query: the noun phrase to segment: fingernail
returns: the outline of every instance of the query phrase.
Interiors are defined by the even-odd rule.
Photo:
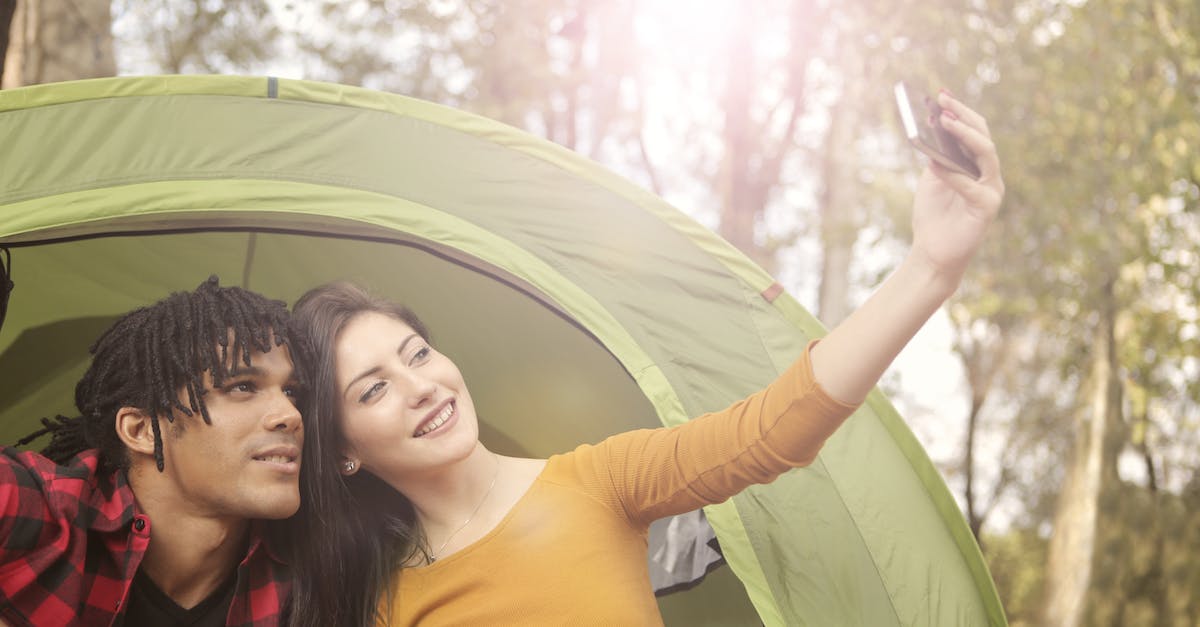
[[[950,97],[954,98],[954,94],[948,89],[943,87],[939,89],[939,93],[943,93]]]
[[[952,111],[948,109],[943,109],[942,114],[952,120],[956,121],[960,118]]]

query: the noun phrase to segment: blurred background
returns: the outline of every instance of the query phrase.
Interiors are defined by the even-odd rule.
[[[1012,625],[1200,626],[1200,261],[1200,5],[1191,0],[692,0],[312,0],[0,0],[0,88],[118,74],[207,73],[266,75],[340,82],[436,101],[502,121],[571,148],[650,189],[732,242],[771,273],[828,327],[838,322],[894,267],[907,248],[911,197],[921,162],[900,134],[891,86],[901,78],[932,92],[945,87],[987,117],[1001,156],[1008,192],[997,224],[959,291],[908,347],[882,384],[948,480],[985,555]]]

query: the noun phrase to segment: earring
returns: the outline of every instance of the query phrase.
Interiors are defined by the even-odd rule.
[[[349,473],[354,471],[356,465],[354,461],[346,461],[343,467],[345,472]]]

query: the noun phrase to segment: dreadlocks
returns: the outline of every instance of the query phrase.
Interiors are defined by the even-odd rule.
[[[76,386],[75,401],[81,416],[69,418],[42,419],[43,429],[20,440],[23,444],[49,432],[53,437],[41,453],[60,465],[87,448],[99,448],[101,468],[108,471],[129,467],[129,456],[115,429],[116,413],[123,407],[137,407],[150,416],[155,443],[155,458],[159,472],[164,469],[160,417],[173,421],[175,409],[189,416],[199,413],[207,425],[212,423],[205,402],[204,372],[210,373],[213,387],[219,387],[230,374],[230,367],[238,358],[249,367],[252,352],[266,352],[279,345],[289,344],[287,305],[237,287],[220,287],[218,277],[212,276],[192,292],[177,292],[153,305],[134,310],[117,321],[91,346],[92,364]],[[181,390],[186,392],[186,403],[181,400]]]

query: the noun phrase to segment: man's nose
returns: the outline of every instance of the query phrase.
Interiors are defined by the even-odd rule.
[[[293,431],[301,427],[302,423],[300,411],[293,400],[287,396],[284,392],[280,391],[273,400],[273,406],[266,418],[268,422],[267,426],[269,430],[277,431]]]

